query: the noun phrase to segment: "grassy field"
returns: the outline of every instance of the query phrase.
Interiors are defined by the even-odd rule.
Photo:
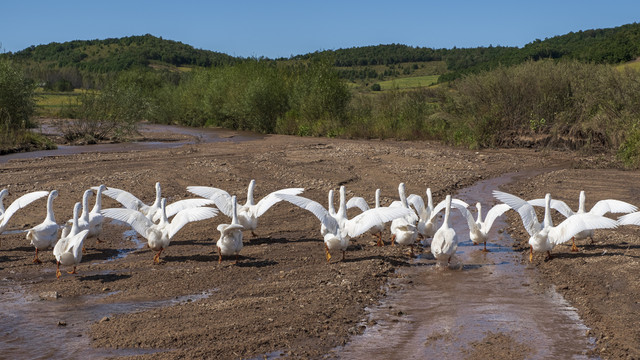
[[[60,92],[46,91],[42,88],[36,89],[36,107],[38,116],[56,116],[63,107],[71,107],[78,106],[78,97],[86,90],[76,89],[72,92]]]
[[[411,88],[424,87],[433,85],[437,83],[439,75],[428,75],[424,76],[420,76],[400,78],[379,82],[382,91],[383,90],[402,89]]]

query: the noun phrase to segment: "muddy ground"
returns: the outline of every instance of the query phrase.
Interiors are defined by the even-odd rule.
[[[259,358],[268,353],[296,358],[321,358],[337,347],[364,330],[365,307],[377,303],[391,288],[384,286],[397,269],[413,265],[405,247],[373,247],[374,241],[368,234],[352,241],[343,262],[338,254],[327,264],[319,230],[319,221],[308,212],[280,202],[261,217],[256,239],[247,233],[238,265],[226,257],[219,266],[215,243],[219,236],[216,225],[230,222],[223,214],[211,220],[187,225],[174,238],[157,265],[152,262],[154,253],[123,236],[126,227],[109,223],[105,225],[101,244],[90,238],[77,275],[64,274],[60,280],[55,279],[55,259],[50,251],[40,254],[44,264],[32,264],[33,250],[22,234],[2,234],[0,249],[0,278],[5,292],[17,287],[32,295],[55,291],[62,299],[85,295],[103,295],[105,302],[156,300],[207,293],[205,298],[166,307],[94,319],[88,332],[93,348],[137,348],[161,350],[138,358]],[[348,196],[363,196],[371,203],[376,187],[382,190],[383,206],[398,198],[397,186],[405,181],[408,193],[422,194],[430,186],[436,199],[481,179],[530,168],[549,169],[534,178],[526,179],[505,189],[526,198],[543,197],[546,192],[576,208],[579,190],[586,190],[588,208],[598,199],[616,198],[640,205],[640,172],[615,170],[617,164],[604,156],[585,156],[569,152],[525,150],[504,150],[470,151],[443,146],[438,143],[350,140],[269,136],[251,141],[196,144],[170,149],[76,155],[12,161],[0,164],[0,186],[12,192],[5,204],[28,191],[57,189],[60,195],[53,204],[58,223],[70,218],[73,205],[86,189],[101,184],[127,190],[149,203],[154,199],[154,182],[159,181],[169,202],[194,197],[185,190],[188,185],[215,186],[237,195],[244,203],[248,181],[256,179],[256,199],[283,187],[305,187],[304,196],[326,204],[327,191],[345,184]],[[597,341],[595,354],[604,358],[640,358],[640,264],[640,229],[629,227],[611,231],[597,231],[594,245],[579,243],[581,252],[571,253],[566,245],[556,248],[550,261],[538,254],[535,260],[541,282],[553,283],[579,313]],[[493,333],[462,357],[507,358],[528,348],[511,342],[508,334]],[[44,198],[12,217],[9,229],[26,229],[42,221],[46,212]],[[524,250],[527,238],[517,218],[511,213],[511,232]],[[120,206],[105,196],[104,207]],[[172,137],[168,134],[153,133],[154,140]],[[389,232],[383,233],[388,244]]]

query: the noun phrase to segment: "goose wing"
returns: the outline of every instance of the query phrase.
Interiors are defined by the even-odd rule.
[[[122,204],[125,208],[134,210],[138,210],[147,207],[149,207],[141,201],[141,200],[132,194],[124,190],[119,189],[110,187],[110,188],[103,190],[101,193],[117,201]],[[92,187],[93,190],[98,191],[99,187]]]
[[[305,188],[288,188],[276,191],[269,194],[263,198],[255,205],[254,209],[254,213],[256,217],[261,217],[270,207],[283,200],[275,195],[281,194],[284,195],[297,195],[303,192]]]
[[[538,232],[542,229],[542,225],[538,221],[533,205],[522,199],[514,195],[495,190],[493,192],[494,197],[506,204],[512,209],[518,212],[525,228],[529,235],[532,235]]]
[[[364,198],[360,197],[353,197],[348,200],[346,205],[347,209],[350,209],[355,207],[359,208],[362,212],[364,212],[370,209],[369,206]]]
[[[185,225],[190,222],[203,220],[208,219],[214,217],[218,214],[218,209],[213,208],[209,207],[197,207],[193,208],[185,209],[177,213],[170,223],[168,229],[168,235],[170,239]]]
[[[146,238],[147,236],[147,230],[155,224],[150,220],[142,213],[136,210],[129,209],[125,208],[109,208],[101,210],[101,213],[106,217],[114,219],[125,223],[129,225],[137,232],[142,236]]]
[[[414,194],[410,194],[407,198],[407,202],[414,207],[417,213],[420,214],[426,214],[426,210],[423,198],[421,196]]]
[[[550,207],[556,210],[560,213],[567,218],[575,214],[575,213],[564,201],[552,199],[551,198]],[[528,201],[532,206],[545,207],[545,198],[540,198],[538,199],[533,199]]]
[[[14,200],[11,204],[0,217],[1,218],[0,225],[1,230],[8,222],[11,217],[19,210],[25,207],[35,201],[39,199],[48,195],[50,193],[47,191],[38,191],[25,194]]]
[[[576,214],[566,219],[557,226],[550,229],[548,236],[550,242],[555,245],[563,243],[571,239],[573,236],[582,231],[588,230],[614,228],[618,225],[617,221],[603,216],[586,213],[581,214]]]
[[[356,237],[364,233],[375,226],[380,225],[398,218],[409,216],[414,211],[403,207],[380,207],[378,208],[370,209],[345,222],[343,230],[351,237]]]
[[[75,259],[81,259],[82,255],[82,245],[88,234],[89,230],[86,229],[81,231],[77,234],[70,238],[67,243],[67,247],[64,252],[71,251]]]
[[[188,186],[187,191],[207,199],[213,200],[216,206],[224,214],[229,217],[232,217],[232,212],[231,195],[227,192],[221,189],[217,188],[202,186]]]
[[[286,201],[310,212],[320,220],[321,222],[330,232],[335,233],[338,228],[338,223],[336,219],[332,217],[326,209],[319,203],[304,197],[293,195],[281,194],[277,194],[277,196]]]
[[[637,211],[637,207],[629,203],[623,201],[611,199],[607,199],[605,200],[601,200],[596,203],[589,212],[589,213],[597,215],[604,215],[609,212],[614,213],[631,213]]]
[[[214,204],[214,201],[209,199],[184,199],[172,203],[166,206],[165,210],[167,218],[169,218],[175,215],[179,212],[186,209],[199,207],[206,206]],[[154,215],[152,221],[156,222],[160,219],[161,215],[161,211],[157,211]]]
[[[490,230],[495,220],[500,216],[510,209],[509,205],[505,204],[497,204],[490,209],[487,214],[483,223],[483,232],[486,233]]]
[[[618,220],[619,225],[636,225],[640,226],[640,212],[635,212],[619,217]]]

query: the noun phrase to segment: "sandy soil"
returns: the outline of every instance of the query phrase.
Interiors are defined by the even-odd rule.
[[[354,240],[342,262],[338,253],[327,265],[317,220],[310,213],[281,202],[261,217],[256,238],[245,232],[245,244],[238,265],[226,257],[219,266],[214,245],[219,236],[215,226],[229,220],[222,215],[212,220],[188,225],[176,235],[157,266],[152,263],[154,253],[147,248],[139,248],[122,233],[126,228],[113,224],[105,224],[102,244],[90,239],[77,275],[64,274],[60,280],[55,279],[55,260],[51,252],[42,253],[43,264],[32,264],[33,250],[21,234],[2,235],[0,248],[0,278],[33,294],[56,291],[62,298],[103,293],[106,302],[151,300],[206,293],[207,297],[173,306],[97,319],[89,329],[93,347],[159,349],[164,351],[140,358],[252,358],[276,352],[294,358],[319,358],[364,330],[365,307],[378,302],[388,290],[384,285],[397,269],[412,265],[404,247],[373,247],[374,239],[366,235]],[[60,195],[53,206],[59,223],[71,217],[72,204],[80,200],[84,189],[101,184],[130,191],[148,203],[154,199],[154,182],[159,181],[169,202],[194,197],[185,190],[188,185],[215,186],[237,195],[244,202],[248,181],[256,179],[256,199],[283,187],[305,187],[304,196],[325,204],[328,190],[346,185],[348,196],[363,196],[371,203],[376,188],[382,189],[383,206],[398,198],[397,184],[405,181],[408,193],[422,194],[430,186],[437,198],[476,181],[527,168],[556,168],[529,181],[511,185],[508,190],[525,197],[542,197],[546,191],[576,207],[578,190],[585,189],[589,206],[597,199],[613,197],[640,205],[639,172],[606,170],[615,164],[602,157],[583,157],[570,153],[528,150],[472,151],[451,148],[428,142],[365,141],[271,136],[255,141],[187,145],[180,148],[119,153],[87,154],[16,161],[0,164],[1,187],[8,187],[11,193],[5,204],[26,191],[58,189]],[[556,284],[560,292],[576,307],[597,340],[597,354],[605,358],[640,358],[638,258],[640,254],[639,229],[629,228],[597,233],[594,245],[582,245],[579,253],[570,253],[565,245],[554,251],[555,258],[545,262],[540,254],[535,260],[542,281]],[[528,346],[512,342],[507,334],[488,333],[486,341],[477,343],[467,357],[510,358],[512,354],[524,352]],[[44,199],[12,217],[10,229],[26,229],[44,219]],[[513,236],[526,243],[522,224],[511,214]],[[105,197],[104,207],[120,206]],[[161,139],[163,134],[153,133],[153,139]]]

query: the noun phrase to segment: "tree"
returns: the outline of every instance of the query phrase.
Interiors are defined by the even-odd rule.
[[[30,126],[29,120],[35,110],[35,102],[34,98],[35,92],[35,87],[33,83],[24,77],[23,73],[10,61],[5,59],[0,59],[0,137],[6,137],[16,130],[25,129]]]

